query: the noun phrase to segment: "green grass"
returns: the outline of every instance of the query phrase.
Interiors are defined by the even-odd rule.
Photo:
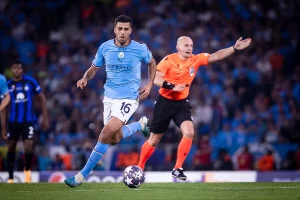
[[[241,200],[253,199],[270,200],[300,200],[300,183],[147,183],[137,189],[132,189],[128,188],[122,183],[86,183],[79,187],[75,188],[69,188],[64,184],[41,183],[37,184],[0,184],[0,200],[56,200],[60,199],[73,200],[77,199],[90,200],[94,199],[101,200],[148,200],[152,199],[157,200],[163,199],[164,200],[191,200],[198,199],[219,200],[223,199],[234,200],[236,199]]]

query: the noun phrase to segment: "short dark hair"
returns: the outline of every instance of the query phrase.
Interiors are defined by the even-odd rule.
[[[130,23],[131,28],[132,26],[132,18],[128,16],[124,15],[121,15],[115,18],[114,27],[115,27],[118,22],[125,23]]]
[[[19,65],[23,66],[22,62],[19,60],[14,60],[10,62],[10,67],[11,67],[15,64],[21,64]]]

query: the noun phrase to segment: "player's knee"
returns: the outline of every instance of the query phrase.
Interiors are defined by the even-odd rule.
[[[99,137],[99,141],[106,144],[111,144],[113,141],[113,134],[108,130],[102,130]]]
[[[99,141],[105,144],[111,144],[112,142],[112,137],[110,135],[106,135],[101,133],[99,137]]]
[[[16,150],[16,146],[17,142],[15,141],[10,141],[8,144],[8,151],[10,152],[14,152]]]
[[[150,145],[150,146],[155,147],[157,146],[160,140],[161,139],[155,138],[150,138],[149,137],[148,142]]]
[[[113,138],[112,136],[111,143],[109,144],[114,145],[120,142],[122,138],[123,137],[119,137],[118,135],[115,135]]]
[[[194,131],[189,131],[185,133],[184,132],[183,136],[190,139],[193,139],[194,135]]]

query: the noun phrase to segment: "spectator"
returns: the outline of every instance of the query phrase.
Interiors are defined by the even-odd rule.
[[[225,149],[219,149],[218,155],[218,159],[214,162],[214,169],[217,170],[225,170],[223,171],[233,170],[233,166],[230,155],[229,154],[227,150]]]
[[[273,153],[272,151],[268,151],[266,155],[264,155],[259,159],[258,164],[258,170],[263,172],[266,171],[271,171],[275,169],[275,164],[274,160]]]
[[[199,140],[198,147],[196,153],[193,157],[193,169],[196,170],[210,170],[212,169],[211,160],[211,155],[212,149],[210,145],[209,137],[208,135],[204,135],[200,137],[200,142]]]
[[[295,158],[296,158],[295,156],[295,152],[293,151],[288,151],[288,152],[285,159],[283,160],[282,169],[285,170],[296,170],[297,167],[295,166],[297,166]]]
[[[56,154],[54,159],[51,163],[51,170],[61,170],[65,169],[63,162],[61,158],[60,154]]]
[[[245,145],[244,150],[238,157],[237,165],[238,163],[237,169],[240,170],[252,170],[253,168],[253,157],[249,151],[249,149],[247,145],[246,147]]]

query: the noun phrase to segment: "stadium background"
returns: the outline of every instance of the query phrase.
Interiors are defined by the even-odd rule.
[[[116,0],[80,1],[63,0],[57,1],[12,1],[1,0],[0,5],[0,37],[1,71],[7,78],[11,77],[9,62],[17,57],[24,63],[26,74],[33,76],[39,81],[46,95],[51,127],[46,133],[39,129],[36,136],[35,156],[33,162],[33,171],[58,170],[77,170],[83,167],[103,125],[102,110],[103,84],[105,80],[105,72],[102,68],[84,90],[76,89],[76,82],[90,65],[98,47],[101,43],[113,37],[113,20],[117,15],[126,14],[132,17],[134,29],[132,39],[146,43],[158,63],[166,55],[175,51],[176,39],[182,35],[189,35],[194,41],[194,53],[206,52],[212,53],[222,48],[231,46],[240,36],[253,38],[251,47],[209,67],[201,67],[191,88],[191,101],[196,135],[193,146],[184,166],[186,170],[250,170],[267,171],[300,169],[300,127],[300,70],[298,57],[299,53],[299,28],[296,23],[299,19],[299,2],[290,0],[284,1],[203,0],[177,1]],[[95,169],[100,171],[121,170],[129,165],[137,163],[139,150],[144,140],[142,134],[138,133],[111,148]],[[158,148],[148,163],[146,170],[170,171],[174,165],[177,146],[181,136],[179,131],[173,124],[166,133]],[[148,98],[140,103],[140,107],[130,121],[135,121],[145,114],[151,117],[158,87],[154,87]],[[0,171],[6,171],[6,142],[0,140]],[[23,161],[22,144],[19,143],[16,170],[24,170]],[[144,64],[142,85],[146,82],[147,66]],[[41,110],[38,101],[35,106],[39,117]],[[246,145],[250,148],[248,153],[243,150]]]

